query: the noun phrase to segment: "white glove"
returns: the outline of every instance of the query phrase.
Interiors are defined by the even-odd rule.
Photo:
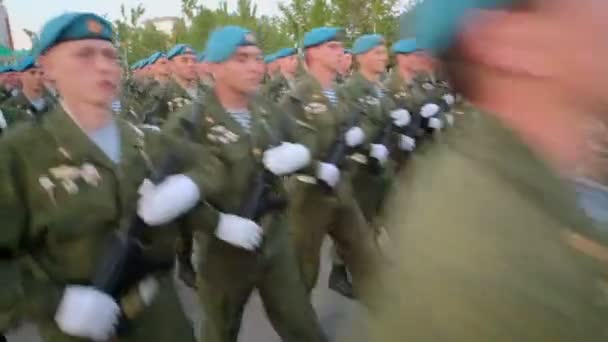
[[[440,119],[436,118],[430,118],[428,124],[429,127],[435,129],[435,130],[439,130],[443,128],[443,125]]]
[[[218,226],[215,233],[218,238],[232,245],[249,250],[253,250],[259,246],[262,240],[263,232],[262,228],[258,224],[253,221],[236,215],[221,213]]]
[[[5,129],[8,125],[6,120],[2,111],[0,109],[0,129]]]
[[[279,146],[269,149],[264,152],[263,161],[265,168],[277,176],[287,175],[299,170],[308,165],[311,159],[310,151],[303,145],[284,142]]]
[[[63,296],[55,316],[55,321],[60,329],[68,335],[81,338],[90,339],[96,341],[105,341],[113,336],[120,317],[121,311],[119,306],[112,297],[92,287],[76,285],[66,287],[64,291]]]
[[[155,185],[146,179],[139,188],[138,214],[146,224],[153,226],[163,225],[173,220],[193,208],[197,203],[200,198],[200,191],[197,185],[188,177],[182,174],[168,176],[162,183]]]
[[[411,117],[410,112],[404,109],[399,109],[391,112],[390,115],[393,120],[394,124],[398,127],[403,127],[407,126],[410,122],[411,121]]]
[[[437,104],[433,103],[427,103],[421,107],[420,114],[423,118],[429,118],[434,116],[440,111],[440,107]]]
[[[316,175],[318,179],[323,181],[327,184],[333,188],[337,185],[340,179],[340,171],[335,165],[321,162],[317,167],[317,171]]]
[[[452,106],[455,102],[455,97],[451,94],[446,94],[442,96],[442,99],[450,106]]]
[[[455,121],[454,116],[454,115],[447,113],[449,114],[445,114],[445,116],[447,123],[449,126],[453,126]]]
[[[401,150],[410,152],[415,150],[416,145],[416,140],[413,138],[406,135],[400,135],[399,140],[399,147]]]
[[[387,147],[381,144],[371,144],[370,147],[370,157],[371,157],[379,161],[380,165],[384,165],[386,162],[388,158],[389,154]]]
[[[160,127],[159,127],[155,125],[146,124],[142,124],[141,123],[140,128],[156,132],[160,132],[161,131]]]
[[[138,294],[141,300],[146,306],[150,306],[156,297],[158,293],[160,285],[154,276],[149,276],[144,279],[138,283]]]
[[[362,144],[363,143],[365,138],[365,134],[363,130],[359,127],[352,127],[345,133],[345,137],[346,143],[349,147],[355,147]]]

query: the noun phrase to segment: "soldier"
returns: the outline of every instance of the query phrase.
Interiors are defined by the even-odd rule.
[[[292,224],[292,233],[300,267],[307,290],[311,292],[317,281],[320,261],[321,244],[328,234],[337,245],[349,269],[352,273],[355,293],[365,300],[364,289],[376,280],[375,276],[378,271],[377,256],[373,241],[373,236],[355,199],[352,186],[353,163],[349,160],[342,163],[328,160],[332,146],[343,143],[347,150],[364,144],[370,123],[362,119],[359,124],[351,111],[343,96],[337,92],[335,80],[340,61],[343,54],[343,30],[338,28],[323,27],[314,29],[306,34],[304,40],[305,58],[309,72],[298,79],[295,90],[284,99],[281,107],[296,120],[299,134],[314,147],[312,152],[316,167],[307,174],[303,172],[292,179],[290,209]],[[336,272],[341,272],[346,279],[346,267],[340,267]],[[341,293],[350,291],[340,289]],[[342,159],[349,158],[345,154]]]
[[[169,113],[174,110],[169,110],[169,87],[171,79],[170,64],[166,54],[160,52],[156,52],[147,59],[149,72],[151,79],[146,91],[146,97],[140,100],[137,108],[141,108],[139,115],[145,116],[140,118],[140,122],[147,125],[159,127],[165,122]]]
[[[44,340],[53,342],[89,340],[146,341],[195,341],[190,324],[182,311],[172,283],[173,247],[177,232],[167,225],[177,217],[195,207],[207,210],[200,202],[203,196],[215,192],[220,163],[209,154],[152,131],[143,131],[115,117],[109,108],[118,91],[121,73],[111,23],[96,14],[71,12],[52,19],[45,24],[34,52],[40,64],[62,95],[61,104],[36,122],[22,124],[11,131],[0,142],[0,219],[3,227],[0,233],[1,268],[3,287],[0,303],[0,332],[22,319],[35,322]],[[128,229],[136,214],[147,224],[139,241],[144,263],[133,266],[133,270],[142,271],[142,277],[126,284],[126,289],[110,295],[103,291],[104,284],[97,283],[96,268],[107,254],[105,240],[121,230]],[[163,172],[170,153],[178,160],[175,172],[156,185],[145,178],[152,173]],[[121,315],[128,319],[128,330],[115,331]],[[144,273],[141,267],[152,267]]]
[[[257,287],[269,318],[283,341],[326,341],[321,330],[300,278],[290,242],[286,224],[283,183],[281,177],[307,166],[310,161],[310,151],[302,145],[288,142],[291,125],[283,113],[277,110],[272,102],[256,95],[264,73],[264,66],[261,53],[251,32],[237,26],[227,26],[215,30],[207,40],[206,58],[215,77],[215,86],[206,96],[203,104],[198,103],[172,117],[166,127],[168,131],[218,152],[227,167],[223,175],[229,183],[229,191],[218,197],[206,197],[209,202],[224,212],[220,217],[220,226],[214,235],[208,235],[197,241],[201,244],[197,285],[205,319],[202,324],[202,340],[208,342],[236,342],[239,333],[244,307],[253,290]],[[193,220],[192,225],[204,227],[204,223]]]
[[[209,64],[205,60],[205,53],[203,52],[198,55],[198,63],[196,68],[199,80],[201,91],[204,92],[208,91],[209,89],[213,87],[213,77],[210,72],[209,68]]]
[[[15,69],[19,74],[19,78],[22,88],[18,94],[3,102],[1,106],[2,112],[6,121],[6,126],[11,127],[19,122],[32,120],[36,119],[49,110],[52,103],[49,99],[44,96],[43,72],[36,64],[36,62],[32,56],[26,56],[18,65]]]
[[[429,0],[418,9],[418,42],[442,56],[458,90],[487,112],[465,117],[462,133],[450,139],[447,148],[437,150],[427,161],[399,211],[394,213],[401,224],[400,251],[400,269],[393,281],[403,298],[387,302],[385,316],[374,325],[371,340],[391,341],[606,341],[608,336],[605,323],[608,316],[606,285],[606,240],[577,206],[573,189],[564,179],[586,154],[585,122],[590,119],[602,117],[607,104],[606,89],[601,87],[608,73],[604,60],[608,47],[601,33],[608,29],[604,14],[608,9],[608,3],[584,0],[528,1],[527,5],[497,10],[488,9],[509,1],[456,2],[449,0]],[[571,58],[571,51],[596,51],[584,61]],[[429,191],[429,181],[437,191]],[[566,19],[569,29],[562,30]]]
[[[337,83],[341,85],[341,84],[345,83],[349,76],[351,75],[352,71],[352,62],[353,60],[352,51],[348,49],[344,49],[344,54],[342,59],[341,60],[338,72],[337,79]]]
[[[367,221],[369,226],[373,228],[378,246],[386,256],[390,256],[390,240],[379,218],[380,211],[383,207],[384,200],[394,178],[394,165],[390,157],[390,151],[395,146],[396,153],[409,152],[413,150],[414,143],[411,137],[402,133],[397,135],[392,126],[402,131],[406,129],[411,120],[409,112],[403,109],[397,109],[389,97],[385,95],[386,90],[380,80],[380,76],[384,71],[388,62],[388,53],[382,36],[373,34],[359,37],[353,45],[352,52],[356,59],[358,68],[344,85],[342,90],[351,104],[359,107],[363,110],[365,117],[370,123],[367,135],[371,136],[369,151],[361,151],[352,159],[358,163],[353,174],[353,186],[356,199]],[[346,288],[332,285],[334,283],[343,283],[347,280],[338,280],[340,273],[331,272],[330,281],[330,288]],[[335,258],[335,271],[341,262],[341,258]]]
[[[274,53],[264,57],[264,63],[266,66],[265,79],[264,77],[263,83],[265,83],[269,81],[274,78],[275,75],[279,72],[279,68],[277,63],[276,62],[276,54]]]
[[[4,101],[12,96],[8,83],[8,75],[9,71],[12,71],[12,67],[8,66],[2,66],[4,67],[0,67],[0,103],[4,102]]]
[[[274,61],[278,66],[278,70],[275,76],[270,79],[264,86],[262,90],[262,94],[273,101],[278,102],[281,97],[293,89],[295,81],[295,77],[298,65],[298,61],[297,50],[294,48],[284,48],[274,54]]]

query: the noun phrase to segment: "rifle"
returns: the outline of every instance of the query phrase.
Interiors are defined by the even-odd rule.
[[[106,243],[106,247],[94,274],[92,284],[97,289],[111,296],[119,302],[124,293],[135,286],[144,278],[151,273],[160,270],[169,270],[173,265],[173,260],[163,261],[152,261],[144,258],[141,239],[144,232],[148,229],[148,225],[136,214],[134,214],[126,231],[120,230],[111,235]],[[150,180],[156,184],[160,182],[169,175],[174,173],[179,164],[175,154],[170,154],[164,160],[158,173],[153,171]],[[127,318],[123,316],[117,334],[123,336],[128,328]]]
[[[324,162],[333,165],[339,168],[343,163],[351,149],[347,144],[345,136],[348,130],[359,125],[362,110],[359,106],[355,106],[349,118],[348,124],[343,126],[338,135],[335,142],[332,145]],[[329,192],[333,191],[331,186],[322,180],[318,179],[318,183]]]
[[[239,209],[238,214],[239,216],[256,221],[268,212],[281,210],[285,208],[287,204],[287,200],[280,195],[273,192],[273,189],[278,177],[267,170],[262,164],[254,175],[252,184]],[[273,147],[278,146],[281,142],[280,138],[273,134],[265,122],[263,122],[270,137],[271,141],[268,147]]]

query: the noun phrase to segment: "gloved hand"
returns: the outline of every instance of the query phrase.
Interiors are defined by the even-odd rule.
[[[8,124],[2,111],[0,109],[0,130],[5,129],[8,125]]]
[[[410,152],[415,150],[416,145],[416,140],[413,138],[406,135],[400,135],[399,138],[399,147],[401,150]]]
[[[421,107],[420,114],[423,118],[430,118],[434,116],[439,113],[440,109],[440,108],[437,104],[433,103],[427,103]]]
[[[317,164],[316,178],[324,182],[333,188],[337,185],[340,179],[340,171],[335,165],[321,162]]]
[[[390,115],[393,120],[393,123],[398,127],[403,127],[407,126],[410,122],[411,121],[411,117],[410,112],[404,109],[398,109],[391,112]]]
[[[145,130],[148,130],[156,132],[160,132],[161,130],[159,126],[148,124],[141,124],[139,127]]]
[[[92,287],[76,285],[69,285],[64,291],[63,296],[55,316],[55,321],[60,329],[66,334],[71,336],[98,341],[105,341],[113,336],[120,317],[121,311],[119,306],[112,297]]]
[[[365,138],[365,134],[363,130],[359,127],[352,127],[345,133],[345,137],[346,143],[349,147],[355,147],[360,145],[364,142]]]
[[[258,224],[253,221],[236,215],[221,213],[218,226],[215,233],[218,238],[232,245],[248,250],[254,250],[261,244],[263,235],[263,230]]]
[[[286,142],[282,142],[279,146],[269,149],[264,152],[263,161],[265,168],[277,176],[281,176],[293,173],[303,168],[308,165],[311,159],[310,151],[303,145]]]
[[[453,126],[455,121],[454,115],[452,114],[446,113],[445,115],[446,121],[448,125],[449,126]]]
[[[371,144],[370,147],[370,156],[378,161],[380,165],[384,165],[388,159],[389,153],[388,149],[385,145],[379,144]]]
[[[450,106],[454,105],[455,101],[455,97],[451,94],[446,94],[442,96],[442,99]]]
[[[436,130],[440,130],[443,128],[443,124],[440,119],[432,117],[429,120],[428,126]]]
[[[162,225],[168,223],[193,208],[198,202],[201,196],[198,186],[188,177],[182,174],[168,176],[162,183],[156,185],[146,179],[139,188],[138,214],[146,224],[153,226]]]

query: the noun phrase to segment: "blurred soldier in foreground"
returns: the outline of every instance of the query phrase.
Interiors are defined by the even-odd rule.
[[[605,112],[608,97],[604,85],[607,75],[608,44],[602,32],[608,32],[608,2],[589,0],[525,1],[517,9],[465,11],[471,7],[496,5],[502,1],[476,1],[428,0],[418,10],[418,40],[421,46],[441,52],[455,87],[485,112],[465,117],[465,124],[449,141],[448,145],[427,158],[425,167],[402,200],[401,210],[393,213],[400,221],[400,274],[391,280],[401,298],[386,303],[383,319],[372,322],[372,341],[400,341],[435,342],[441,341],[560,342],[608,340],[608,300],[606,270],[608,255],[605,237],[595,231],[591,222],[577,206],[573,189],[565,179],[586,155],[584,122]],[[572,51],[590,52],[573,57]]]

